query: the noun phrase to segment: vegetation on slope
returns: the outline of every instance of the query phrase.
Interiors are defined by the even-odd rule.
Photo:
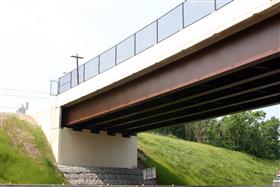
[[[157,171],[157,179],[160,184],[173,184],[196,185],[271,185],[273,178],[275,174],[276,168],[280,168],[280,161],[273,161],[257,158],[244,153],[238,152],[203,144],[181,140],[169,137],[145,133],[138,134],[138,149],[146,155],[146,159],[142,159],[142,164],[146,167],[156,167]]]
[[[14,115],[7,115],[0,125],[0,183],[5,184],[9,183],[16,184],[60,184],[65,182],[63,177],[55,167],[53,163],[54,163],[54,159],[50,148],[44,135],[39,127],[25,120],[19,118]]]
[[[167,135],[171,135],[181,139],[202,143],[237,151],[244,152],[256,157],[273,160],[280,160],[280,152],[279,154],[280,146],[280,120],[274,117],[270,119],[266,119],[266,113],[262,111],[247,111],[225,116],[219,119],[210,119],[191,122],[174,126],[165,127],[154,130],[157,134]]]

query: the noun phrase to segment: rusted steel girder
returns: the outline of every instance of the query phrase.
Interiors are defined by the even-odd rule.
[[[279,54],[280,48],[280,23],[279,14],[274,17],[264,21],[221,41],[199,51],[194,54],[184,57],[146,75],[119,86],[111,90],[70,106],[63,108],[62,113],[62,122],[64,126],[74,126],[78,124],[109,113],[118,110],[124,109],[129,106],[138,104],[156,97],[168,94],[178,90],[187,88],[206,80],[210,80],[234,71],[238,71],[240,67],[248,66],[253,64],[261,63],[263,59],[268,59]]]

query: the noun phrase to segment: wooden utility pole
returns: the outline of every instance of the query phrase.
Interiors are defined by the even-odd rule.
[[[77,60],[82,59],[84,58],[79,56],[78,57],[78,52],[75,57],[75,55],[70,56],[73,58],[76,58],[77,72],[77,86],[79,83],[79,61]]]

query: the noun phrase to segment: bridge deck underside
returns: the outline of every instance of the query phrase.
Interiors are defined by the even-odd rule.
[[[84,129],[89,129],[93,132],[106,131],[109,133],[121,133],[124,135],[130,135],[153,129],[176,124],[215,117],[239,111],[247,110],[278,103],[280,102],[280,31],[279,14],[264,23],[260,23],[250,28],[202,50],[191,57],[187,57],[158,70],[158,72],[152,72],[151,75],[146,77],[146,82],[153,75],[160,74],[158,90],[159,94],[141,101],[109,111],[99,115],[93,115],[85,120],[76,121],[71,119],[70,115],[79,110],[83,112],[83,105],[87,109],[94,106],[94,98],[62,109],[62,125],[65,127],[70,127],[77,130]],[[183,65],[189,63],[193,60],[198,63],[200,69],[199,73],[194,69],[195,73],[200,74],[196,79],[191,79],[196,81],[186,81],[187,75],[182,74]],[[135,84],[139,81],[144,80],[137,86],[145,92],[145,79],[141,79],[135,80]],[[173,84],[177,86],[175,90],[167,86],[163,89],[161,85]],[[208,67],[199,63],[208,58]],[[218,64],[215,70],[211,69],[211,63]],[[166,69],[169,69],[169,75],[164,78]],[[225,63],[225,66],[219,68],[219,63]],[[186,82],[183,85],[178,79]],[[232,60],[232,65],[226,62]],[[124,95],[126,91],[124,85],[123,89]],[[112,89],[110,94],[114,94],[114,89]],[[213,60],[219,60],[219,62],[213,62]],[[103,102],[106,102],[105,95]],[[128,95],[128,100],[132,97]],[[210,72],[204,69],[210,69]],[[163,93],[160,89],[165,90]]]

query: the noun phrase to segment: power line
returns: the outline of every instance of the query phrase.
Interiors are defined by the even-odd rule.
[[[0,88],[0,90],[9,91],[15,91],[22,92],[31,93],[46,94],[50,94],[47,92],[36,91],[30,90],[23,90],[19,89],[7,88]]]
[[[1,92],[0,96],[16,97],[24,98],[35,99],[50,99],[48,97],[44,97],[34,96],[26,96],[20,95],[6,94],[2,94]]]
[[[20,107],[5,106],[0,106],[0,108],[12,109],[16,109]]]

